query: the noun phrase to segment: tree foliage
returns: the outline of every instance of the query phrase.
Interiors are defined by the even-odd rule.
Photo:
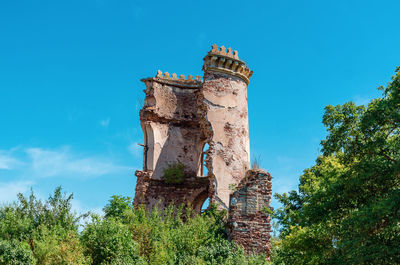
[[[281,227],[281,239],[277,246],[276,263],[293,264],[400,264],[400,89],[400,68],[386,88],[380,87],[383,96],[373,100],[366,106],[358,106],[351,102],[336,106],[326,106],[323,122],[329,134],[322,143],[322,154],[312,168],[305,170],[300,179],[299,190],[275,196],[284,206],[275,213]]]
[[[79,241],[79,237],[78,228],[81,217],[71,211],[71,201],[73,198],[72,194],[68,195],[62,192],[61,187],[58,187],[48,199],[44,202],[36,198],[32,191],[28,198],[19,193],[17,201],[11,204],[0,207],[0,240],[8,243],[3,245],[4,251],[0,253],[0,260],[7,260],[11,256],[16,257],[14,254],[7,252],[7,246],[13,245],[16,252],[12,253],[21,253],[12,261],[8,260],[1,264],[41,264],[45,265],[49,264],[86,264],[86,259],[82,252],[82,247]],[[28,249],[30,254],[25,254]]]

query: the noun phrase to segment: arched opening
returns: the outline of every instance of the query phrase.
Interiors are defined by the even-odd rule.
[[[209,206],[210,202],[210,198],[206,198],[206,199],[203,203],[201,207],[201,212],[204,212]]]
[[[205,192],[200,193],[195,199],[192,204],[193,208],[194,211],[199,212],[203,210],[203,206],[205,210],[207,208],[209,203],[208,192],[204,191]],[[207,204],[206,206],[206,202],[207,200]]]
[[[154,164],[153,166],[154,160],[154,135],[153,130],[150,124],[146,124],[145,127],[145,146],[144,155],[145,169],[148,170],[154,170]]]
[[[146,171],[147,171],[147,156],[148,148],[147,141],[148,143],[147,138],[147,133],[146,126],[142,124],[142,128],[144,136],[144,143],[143,145],[139,144],[141,146],[143,146],[143,170]]]
[[[200,176],[207,176],[208,174],[208,168],[207,170],[205,159],[206,161],[206,152],[207,152],[209,148],[209,144],[207,143],[206,142],[203,146],[201,155],[200,170]]]

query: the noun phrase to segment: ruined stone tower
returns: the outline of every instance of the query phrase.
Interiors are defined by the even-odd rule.
[[[229,210],[228,227],[228,237],[242,245],[247,252],[266,253],[269,257],[270,249],[270,217],[265,209],[269,207],[271,196],[271,175],[259,169],[250,169],[249,127],[248,122],[247,89],[252,72],[243,61],[239,60],[238,53],[230,48],[226,50],[224,46],[219,48],[214,44],[211,51],[205,56],[203,68],[204,76],[188,76],[157,72],[156,77],[142,79],[146,86],[144,105],[140,112],[141,127],[144,135],[143,170],[136,170],[137,182],[134,203],[144,205],[150,210],[155,206],[162,209],[170,204],[180,205],[182,204],[191,205],[195,211],[200,212],[203,202],[208,198],[220,208]]]
[[[155,78],[142,79],[146,86],[146,94],[144,106],[140,112],[140,116],[144,137],[144,147],[143,170],[135,172],[138,177],[135,198],[135,203],[140,203],[151,207],[158,203],[161,208],[170,203],[189,203],[198,211],[206,198],[224,208],[229,208],[229,196],[234,186],[239,184],[250,167],[249,133],[247,99],[247,86],[252,73],[243,61],[239,60],[237,51],[213,45],[211,51],[205,56],[203,68],[204,73],[203,82],[200,76],[187,76],[158,72]],[[172,169],[175,173],[182,169],[183,179],[170,181],[164,177],[167,169]]]
[[[226,51],[223,45],[219,51],[217,45],[213,45],[211,50],[204,59],[203,72],[204,70],[204,82],[201,90],[203,98],[203,103],[206,108],[205,118],[201,120],[203,121],[204,131],[207,135],[207,141],[210,147],[206,159],[206,164],[209,171],[215,179],[215,191],[213,199],[227,208],[229,204],[229,195],[232,191],[232,187],[238,184],[250,167],[250,152],[247,97],[247,86],[252,73],[243,61],[239,60],[237,51],[232,52],[230,48]]]

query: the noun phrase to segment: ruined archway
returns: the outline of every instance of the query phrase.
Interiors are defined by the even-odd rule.
[[[202,207],[204,203],[208,198],[208,191],[205,191],[201,193],[193,200],[192,204],[192,208],[193,206],[194,211],[199,212],[202,210]]]
[[[207,152],[209,149],[209,145],[207,142],[203,142],[201,146],[202,146],[201,151],[199,158],[198,175],[199,176],[203,177],[208,175],[208,170],[206,166],[206,160]]]

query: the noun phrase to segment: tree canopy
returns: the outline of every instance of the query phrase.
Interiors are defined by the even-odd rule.
[[[400,264],[400,67],[386,88],[380,87],[383,96],[372,100],[367,106],[358,106],[352,102],[336,106],[326,106],[323,118],[328,134],[325,140],[321,142],[322,152],[313,167],[306,169],[301,177],[298,191],[292,191],[288,194],[274,195],[283,205],[275,214],[281,228],[280,240],[277,244],[277,256],[275,262],[281,264]]]

